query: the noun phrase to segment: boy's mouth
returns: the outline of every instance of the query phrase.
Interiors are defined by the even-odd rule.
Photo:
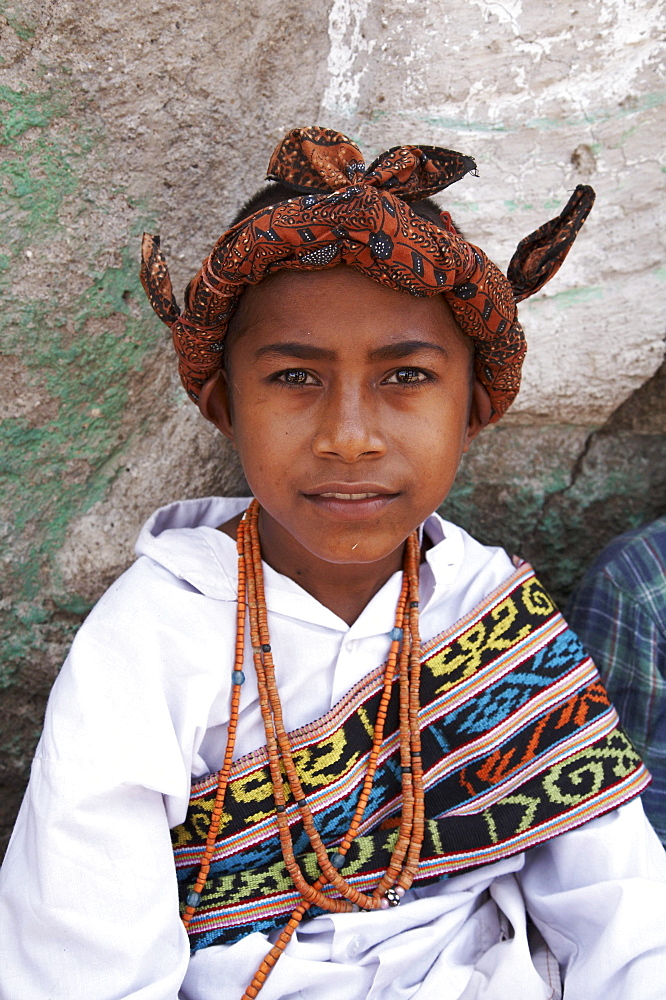
[[[360,493],[325,492],[318,494],[318,495],[324,498],[332,498],[342,500],[361,500],[373,498],[382,494],[368,492]]]
[[[321,487],[304,493],[306,499],[322,510],[335,517],[349,518],[370,517],[377,514],[397,499],[399,493],[374,484],[326,484]]]

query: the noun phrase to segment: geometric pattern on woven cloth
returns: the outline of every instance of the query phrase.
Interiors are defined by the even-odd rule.
[[[624,734],[593,665],[526,563],[507,581],[453,627],[423,645],[420,716],[427,830],[416,882],[432,880],[521,851],[606,812],[641,792],[650,777]],[[285,868],[279,844],[266,752],[265,747],[234,762],[225,800],[225,811],[209,874],[200,903],[188,929],[192,949],[236,940],[253,930],[282,927],[299,898]],[[366,676],[324,717],[290,734],[296,766],[323,841],[332,851],[347,831],[365,775],[383,676],[382,666]],[[390,701],[376,776],[360,829],[342,872],[357,887],[371,892],[386,867],[401,810],[397,683]],[[186,821],[172,831],[181,905],[197,876],[218,782],[215,774],[194,782]],[[311,883],[320,874],[293,800],[286,810],[300,866]]]
[[[443,294],[463,331],[475,342],[475,373],[489,393],[495,421],[504,413],[518,391],[526,343],[516,314],[516,301],[536,291],[559,269],[591,207],[595,196],[590,187],[579,186],[561,214],[521,242],[511,262],[511,281],[476,247],[464,240],[448,222],[441,228],[411,211],[407,202],[430,196],[476,168],[473,159],[457,152],[432,146],[400,146],[382,153],[367,169],[356,143],[336,131],[316,127],[291,130],[273,152],[267,175],[302,195],[255,213],[223,234],[187,288],[182,313],[176,302],[159,237],[143,234],[141,280],[155,313],[171,328],[183,386],[195,402],[201,387],[221,366],[223,339],[244,288],[281,269],[315,270],[345,264],[388,287],[419,296]]]

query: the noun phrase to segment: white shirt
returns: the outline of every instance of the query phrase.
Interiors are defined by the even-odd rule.
[[[0,1000],[237,1000],[269,947],[265,936],[254,932],[232,946],[211,946],[190,957],[187,937],[180,921],[169,828],[184,821],[192,778],[218,769],[224,756],[235,633],[236,553],[233,541],[214,528],[242,509],[248,501],[213,499],[175,504],[156,512],[143,529],[137,544],[138,561],[105,594],[80,631],[53,690],[28,789],[0,878]],[[552,954],[529,953],[526,908],[566,974],[567,997],[577,1000],[655,1000],[666,992],[666,858],[637,801],[528,852],[408,893],[398,908],[370,913],[325,915],[303,923],[265,985],[259,998],[302,997],[311,1000],[428,1000],[542,1000],[559,995]],[[386,658],[401,574],[388,581],[351,627],[290,580],[264,566],[272,646],[287,729],[297,728],[328,712],[344,693]],[[460,529],[433,515],[425,526],[433,545],[421,570],[421,631],[424,641],[449,627],[510,575],[513,567],[503,550],[481,546]],[[264,736],[252,666],[247,660],[235,756],[263,745]]]

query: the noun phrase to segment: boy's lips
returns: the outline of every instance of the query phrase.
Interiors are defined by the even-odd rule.
[[[328,483],[314,489],[304,491],[303,496],[319,508],[337,517],[349,518],[353,519],[378,513],[398,498],[398,492],[377,484],[363,483]]]

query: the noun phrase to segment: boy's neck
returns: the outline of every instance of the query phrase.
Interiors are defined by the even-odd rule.
[[[326,563],[322,573],[322,562],[300,547],[282,545],[279,533],[262,530],[260,521],[260,532],[262,547],[262,559],[276,571],[290,578],[318,601],[351,626],[374,596],[394,573],[402,568],[403,546],[385,558],[373,563]],[[219,526],[218,530],[222,531],[235,541],[242,513]]]

